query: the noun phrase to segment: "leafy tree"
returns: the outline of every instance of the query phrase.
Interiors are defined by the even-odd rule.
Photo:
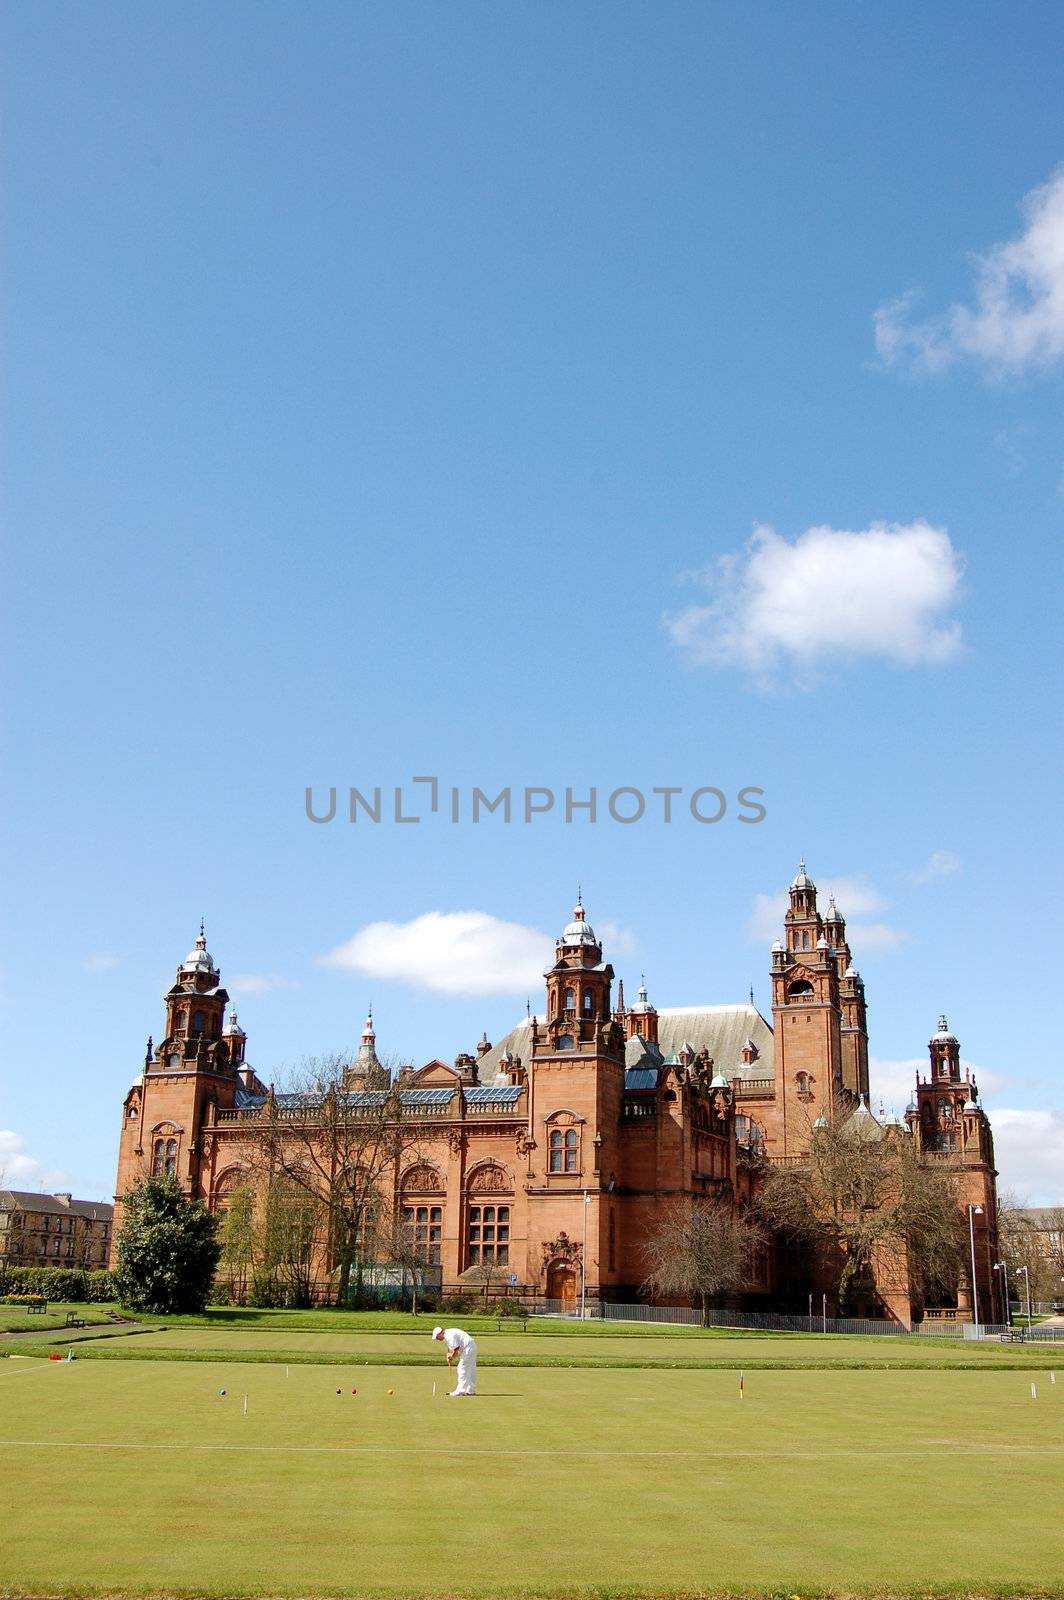
[[[198,1202],[187,1201],[174,1177],[141,1179],[123,1199],[124,1217],[118,1240],[118,1264],[113,1276],[119,1301],[130,1309],[165,1314],[200,1310],[205,1305],[220,1255],[216,1218]]]
[[[730,1197],[713,1200],[672,1201],[663,1208],[642,1249],[647,1269],[644,1291],[650,1295],[686,1297],[700,1301],[703,1326],[708,1326],[711,1301],[739,1291],[746,1279],[755,1255],[763,1243],[761,1230],[749,1214],[738,1211]]]

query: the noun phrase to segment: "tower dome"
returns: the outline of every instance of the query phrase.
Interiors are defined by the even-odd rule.
[[[201,972],[212,974],[217,971],[212,958],[207,950],[203,925],[201,921],[200,932],[194,947],[185,958],[181,968],[183,972],[197,973]]]
[[[593,929],[586,920],[585,910],[579,897],[573,912],[573,919],[566,927],[559,941],[562,945],[586,945],[593,946],[599,944]]]
[[[814,889],[815,885],[809,877],[806,871],[806,866],[804,857],[800,860],[798,872],[790,886],[792,890],[801,889]]]
[[[946,1017],[940,1014],[938,1022],[938,1029],[933,1036],[934,1039],[945,1042],[956,1043],[956,1036],[950,1031]]]

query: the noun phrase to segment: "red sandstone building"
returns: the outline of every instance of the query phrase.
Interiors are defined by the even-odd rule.
[[[951,1166],[962,1209],[971,1208],[982,1320],[1000,1319],[992,1134],[973,1079],[961,1073],[958,1043],[942,1019],[930,1046],[930,1071],[917,1084],[904,1118],[875,1119],[869,1109],[866,995],[833,900],[823,915],[803,861],[792,884],[782,937],[771,949],[772,1022],[750,1004],[655,1008],[644,983],[629,1008],[581,904],[557,941],[556,960],[546,974],[546,1011],[522,1022],[496,1046],[482,1039],[475,1055],[399,1071],[401,1114],[417,1128],[388,1177],[381,1200],[406,1222],[447,1288],[489,1261],[510,1269],[520,1293],[562,1300],[633,1298],[643,1277],[642,1243],[663,1201],[678,1196],[749,1196],[759,1162],[796,1162],[807,1153],[818,1123],[841,1117],[867,1119],[866,1135],[914,1139]],[[201,932],[166,998],[166,1031],[125,1100],[117,1179],[117,1234],[123,1193],[145,1172],[173,1173],[188,1194],[219,1210],[248,1179],[251,1151],[265,1116],[306,1115],[305,1098],[272,1093],[246,1062],[246,1042]],[[796,1274],[781,1251],[767,1251],[743,1300],[748,1307],[803,1311],[818,1282],[807,1266]],[[343,1085],[354,1113],[367,1097],[382,1096],[390,1079],[377,1058],[372,1019],[367,1019],[357,1059],[348,1067]],[[860,1312],[911,1318],[909,1284],[888,1271]],[[944,1316],[970,1317],[970,1285],[962,1280]]]

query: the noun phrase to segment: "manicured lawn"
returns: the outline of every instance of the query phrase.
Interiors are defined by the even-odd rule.
[[[767,1334],[710,1329],[625,1327],[609,1324],[531,1321],[526,1331],[504,1324],[501,1332],[493,1321],[483,1328],[470,1318],[462,1321],[477,1336],[482,1365],[625,1367],[666,1364],[704,1368],[815,1367],[832,1366],[923,1368],[970,1367],[985,1369],[1064,1367],[1064,1349],[1053,1345],[1002,1345],[996,1340],[974,1343],[950,1339]],[[203,1360],[273,1362],[331,1362],[439,1367],[440,1349],[431,1343],[431,1321],[407,1319],[392,1327],[381,1326],[374,1316],[351,1315],[320,1330],[292,1327],[283,1312],[250,1326],[202,1325],[182,1319],[172,1326],[160,1322],[147,1332],[58,1337],[50,1348],[64,1350],[70,1344],[88,1359]]]
[[[33,1332],[64,1327],[67,1313],[72,1311],[82,1320],[90,1324],[102,1324],[109,1320],[105,1310],[96,1304],[78,1303],[59,1303],[49,1302],[47,1313],[30,1313],[25,1306],[9,1305],[0,1305],[0,1333],[17,1332]]]
[[[772,1371],[748,1373],[742,1401],[735,1372],[484,1368],[476,1401],[444,1399],[445,1369],[260,1365],[0,1360],[0,1444],[5,1465],[0,1591],[5,1594],[366,1597],[656,1594],[993,1593],[1059,1595],[1064,1556],[1059,1509],[1064,1452],[1064,1385],[1025,1371]]]

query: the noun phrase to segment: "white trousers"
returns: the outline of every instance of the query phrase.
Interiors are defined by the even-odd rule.
[[[468,1395],[476,1395],[476,1351],[475,1346],[461,1355],[457,1367],[457,1384],[452,1393],[457,1396]]]

